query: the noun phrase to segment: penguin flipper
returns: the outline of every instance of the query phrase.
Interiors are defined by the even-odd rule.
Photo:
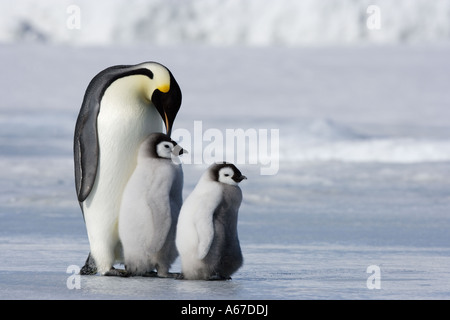
[[[86,91],[85,97],[76,122],[74,140],[74,152],[75,174],[75,179],[77,196],[80,203],[86,199],[90,193],[94,184],[97,172],[99,153],[97,126],[97,119],[100,109],[100,102],[101,98],[95,87],[91,82]]]
[[[201,260],[206,257],[209,251],[213,241],[214,237],[214,229],[212,216],[211,214],[211,219],[202,219],[197,221],[196,225],[196,229],[199,241],[197,253],[197,259]]]
[[[197,188],[193,191],[192,196],[188,197],[183,205],[183,209],[194,215],[194,225],[198,240],[197,253],[197,259],[201,260],[204,259],[210,250],[214,237],[214,214],[220,204],[223,191],[214,184],[208,184],[201,187],[198,196],[196,192]],[[203,195],[206,190],[208,193],[208,199],[204,202]]]
[[[89,123],[94,121],[89,119],[85,121],[79,118],[77,122],[74,143],[74,152],[75,174],[76,189],[78,200],[81,203],[87,198],[94,184],[97,172],[99,152],[99,148],[97,139],[96,120],[95,116],[95,124]]]
[[[130,66],[116,66],[105,69],[94,77],[89,84],[86,90],[80,111],[76,122],[74,138],[74,149],[75,179],[77,196],[80,203],[84,201],[89,195],[93,187],[97,173],[99,154],[99,148],[97,126],[97,118],[100,111],[100,106],[103,95],[107,87],[124,73]]]
[[[165,199],[156,199],[158,200],[152,198],[147,200],[152,212],[153,227],[153,235],[152,237],[150,251],[154,253],[159,252],[165,243],[172,223],[170,203],[170,199],[168,197]]]

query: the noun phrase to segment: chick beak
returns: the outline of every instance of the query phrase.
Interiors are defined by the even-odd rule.
[[[189,152],[181,147],[182,146],[177,145],[173,148],[172,153],[175,156],[181,156],[182,154],[186,154]]]
[[[248,178],[246,176],[242,175],[234,179],[235,181],[239,183],[240,182],[243,180],[245,180]]]

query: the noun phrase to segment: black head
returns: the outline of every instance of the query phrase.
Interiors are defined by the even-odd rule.
[[[221,162],[223,163],[218,163],[214,164],[210,167],[210,171],[212,180],[223,183],[231,185],[236,185],[243,180],[248,178],[243,175],[237,167],[233,164],[225,162]]]
[[[159,158],[171,159],[187,152],[182,148],[166,134],[157,132],[149,135],[147,139],[143,142],[141,146],[140,155],[144,157]]]
[[[170,77],[170,87],[167,92],[163,92],[157,89],[153,93],[151,98],[152,102],[155,106],[162,118],[165,124],[167,135],[170,136],[172,131],[172,127],[177,114],[180,108],[182,100],[182,96],[180,88],[178,84],[170,71],[168,69]]]

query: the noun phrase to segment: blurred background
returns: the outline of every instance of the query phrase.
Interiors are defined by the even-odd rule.
[[[93,45],[145,43],[155,45],[199,44],[221,46],[239,45],[248,46],[282,46],[383,44],[448,42],[450,38],[450,0],[339,0],[277,0],[120,0],[111,1],[65,0],[19,0],[15,1],[1,1],[0,42],[5,43],[26,41],[78,45]],[[79,20],[72,20],[71,16],[78,14]]]

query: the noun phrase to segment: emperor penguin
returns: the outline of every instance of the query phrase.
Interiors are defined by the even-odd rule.
[[[75,128],[74,141],[75,180],[77,197],[82,210],[90,246],[90,253],[80,274],[113,274],[119,271],[113,267],[114,263],[121,262],[121,248],[118,232],[119,211],[124,189],[137,164],[138,149],[143,140],[152,132],[163,132],[163,124],[169,137],[174,120],[181,104],[182,96],[179,86],[172,74],[165,66],[155,62],[145,62],[140,64],[113,66],[102,71],[93,78],[87,88],[77,120]]]
[[[124,190],[119,215],[119,236],[123,247],[124,261],[127,276],[145,276],[174,277],[178,274],[169,273],[170,267],[178,255],[175,243],[175,234],[178,217],[182,202],[183,174],[181,164],[177,156],[187,152],[174,141],[162,133],[153,133],[141,144],[138,154],[137,165]],[[152,270],[157,269],[157,274]]]
[[[234,164],[224,162],[211,165],[201,177],[198,183],[192,192],[186,199],[181,209],[177,225],[176,244],[181,260],[182,272],[179,279],[200,280],[229,280],[231,275],[239,269],[243,262],[243,258],[238,237],[237,226],[238,212],[242,199],[242,192],[238,184],[246,178]]]

